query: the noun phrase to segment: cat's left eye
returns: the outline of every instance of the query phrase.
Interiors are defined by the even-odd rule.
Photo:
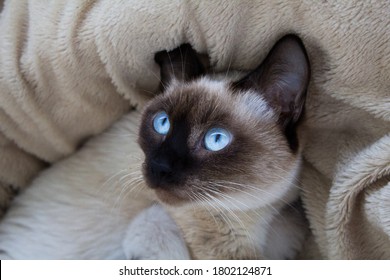
[[[169,118],[166,112],[159,112],[155,117],[153,120],[153,124],[154,130],[158,133],[162,135],[166,135],[169,131],[170,127],[170,123]]]
[[[206,149],[210,150],[211,151],[217,151],[221,150],[227,146],[228,146],[231,141],[232,137],[231,133],[227,130],[222,128],[213,128],[209,130],[208,130],[204,138],[204,142]]]

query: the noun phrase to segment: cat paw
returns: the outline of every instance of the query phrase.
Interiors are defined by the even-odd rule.
[[[179,229],[174,221],[164,209],[159,205],[153,205],[136,216],[129,226],[124,240],[122,246],[125,254],[128,259],[137,260],[143,259],[145,260],[168,259],[190,259],[189,252]]]

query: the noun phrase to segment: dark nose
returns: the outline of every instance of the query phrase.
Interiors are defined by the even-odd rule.
[[[172,165],[167,159],[163,158],[159,158],[157,159],[153,159],[151,162],[151,171],[153,175],[155,178],[160,180],[163,179],[167,180],[173,174],[173,170]]]

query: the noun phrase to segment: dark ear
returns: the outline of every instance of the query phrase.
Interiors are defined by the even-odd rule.
[[[295,127],[303,112],[305,101],[306,93],[310,77],[310,67],[308,57],[304,46],[301,40],[295,35],[287,35],[279,40],[274,46],[260,66],[239,81],[233,83],[233,88],[238,89],[247,90],[251,89],[260,93],[279,116],[279,121],[289,141],[294,141],[289,138],[295,138]]]
[[[200,57],[193,49],[190,44],[184,44],[171,51],[161,51],[155,54],[154,60],[160,65],[161,80],[160,89],[162,90],[174,80],[183,81],[188,81],[196,78],[204,74],[205,68],[201,61]]]

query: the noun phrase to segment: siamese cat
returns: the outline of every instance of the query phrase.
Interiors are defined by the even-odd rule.
[[[154,57],[161,70],[161,93],[149,102],[142,115],[132,111],[103,134],[89,141],[81,150],[42,173],[25,192],[18,197],[0,225],[0,257],[22,259],[257,259],[293,259],[301,247],[307,230],[304,218],[296,203],[299,191],[297,179],[300,166],[302,145],[297,131],[302,118],[310,73],[309,60],[301,40],[293,35],[287,35],[278,41],[261,64],[253,71],[236,80],[223,76],[218,78],[206,72],[200,57],[187,43],[170,52],[161,51]]]

